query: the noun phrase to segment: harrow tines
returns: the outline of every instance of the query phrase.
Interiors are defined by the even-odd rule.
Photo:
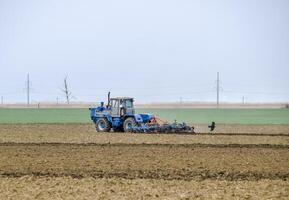
[[[191,127],[187,125],[184,123],[179,124],[175,123],[171,124],[165,124],[161,125],[157,124],[151,125],[153,124],[148,125],[148,124],[137,125],[130,128],[129,131],[129,132],[136,133],[164,133],[168,134],[179,133],[194,133],[194,127]]]

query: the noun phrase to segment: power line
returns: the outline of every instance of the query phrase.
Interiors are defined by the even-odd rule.
[[[240,92],[235,91],[227,90],[222,91],[225,93],[229,93],[242,94],[247,94],[262,95],[289,95],[288,91],[287,93],[285,92],[268,92],[252,91],[238,91]]]

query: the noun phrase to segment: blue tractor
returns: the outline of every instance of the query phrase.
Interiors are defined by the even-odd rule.
[[[102,101],[99,107],[93,108],[89,108],[91,120],[94,122],[97,132],[110,132],[112,129],[116,132],[124,132],[147,133],[194,133],[194,127],[189,126],[184,123],[179,123],[175,122],[171,124],[163,121],[156,117],[152,114],[144,113],[140,114],[136,114],[133,103],[134,102],[133,98],[127,97],[110,98],[110,91],[108,94],[108,102],[106,107]],[[215,122],[211,122],[213,124],[208,127],[213,131],[215,127]]]
[[[100,132],[109,132],[112,128],[116,132],[131,132],[135,128],[148,123],[155,117],[151,114],[136,114],[133,103],[134,102],[133,98],[125,97],[110,98],[110,93],[108,93],[108,102],[105,107],[103,101],[100,106],[95,108],[90,108],[90,113],[91,119],[94,123],[97,131]]]

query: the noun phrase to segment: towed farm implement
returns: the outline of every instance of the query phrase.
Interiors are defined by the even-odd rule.
[[[149,113],[144,113],[136,114],[133,103],[135,99],[128,97],[124,97],[110,98],[110,91],[108,94],[108,102],[106,106],[104,106],[104,102],[101,102],[100,106],[93,108],[89,108],[90,114],[91,119],[95,125],[97,132],[109,132],[112,130],[115,132],[121,132],[144,133],[194,133],[194,126],[189,126],[185,123],[177,123],[176,121],[173,123],[169,123],[160,119],[154,115]],[[213,122],[209,127],[212,132],[215,127],[215,123]]]

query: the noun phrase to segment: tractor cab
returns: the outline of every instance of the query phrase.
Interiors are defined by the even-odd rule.
[[[135,112],[133,104],[133,98],[125,97],[119,97],[115,98],[111,98],[110,97],[109,102],[107,106],[107,109],[110,110],[111,117],[122,117],[126,115],[131,115],[135,114]]]
[[[110,98],[110,91],[108,94],[108,102],[106,106],[101,102],[100,106],[93,108],[89,108],[91,120],[95,123],[98,132],[108,132],[112,129],[117,132],[122,131],[128,132],[130,130],[134,127],[144,123],[147,123],[155,117],[151,114],[145,113],[139,114],[135,114],[134,104],[133,106],[134,99],[129,97],[122,97]]]

